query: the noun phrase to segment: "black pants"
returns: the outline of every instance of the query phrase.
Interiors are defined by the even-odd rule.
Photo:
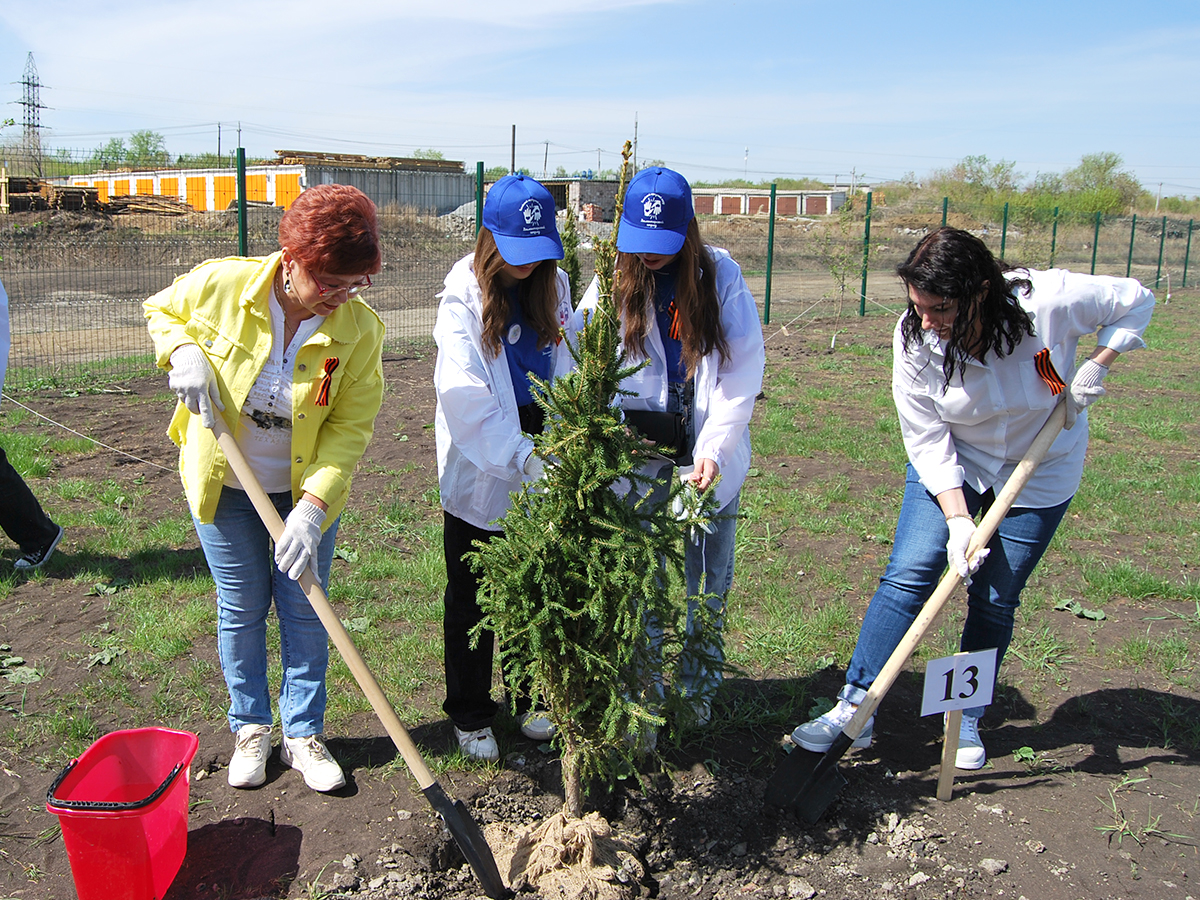
[[[36,552],[48,546],[58,534],[58,526],[51,521],[19,474],[8,461],[5,451],[0,446],[0,529],[21,548],[22,553]]]

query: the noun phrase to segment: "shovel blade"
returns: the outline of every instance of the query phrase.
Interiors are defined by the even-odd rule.
[[[796,807],[796,814],[808,824],[815,823],[847,782],[838,769],[837,763],[850,747],[854,740],[843,732],[839,734],[824,753],[811,752],[798,747],[784,757],[769,781],[764,798],[767,803],[780,808]]]
[[[461,801],[452,801],[438,782],[434,782],[422,791],[432,807],[442,818],[447,828],[480,882],[485,894],[494,900],[507,900],[512,894],[503,881],[493,854],[481,830]]]

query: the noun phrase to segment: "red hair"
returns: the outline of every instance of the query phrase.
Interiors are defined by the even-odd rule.
[[[307,271],[339,275],[375,274],[381,270],[379,230],[375,204],[361,191],[349,185],[332,184],[315,186],[302,192],[282,217],[279,227],[279,240]]]

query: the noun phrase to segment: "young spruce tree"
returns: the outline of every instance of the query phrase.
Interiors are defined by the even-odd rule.
[[[671,597],[668,572],[682,572],[684,534],[708,522],[703,511],[681,519],[671,514],[671,503],[652,505],[642,499],[651,482],[640,474],[648,445],[626,428],[618,401],[620,380],[638,368],[627,364],[620,350],[620,328],[615,304],[617,237],[631,145],[625,143],[612,236],[595,244],[600,300],[572,350],[577,370],[534,391],[546,414],[546,430],[535,438],[536,452],[548,461],[545,481],[513,496],[512,508],[501,523],[504,534],[476,552],[474,562],[482,575],[478,602],[486,616],[481,626],[501,635],[503,663],[512,688],[540,697],[548,706],[562,753],[566,815],[577,820],[582,814],[586,780],[607,773],[619,760],[632,763],[649,730],[662,725],[664,671],[673,666],[681,648],[686,604]],[[647,622],[660,622],[664,635],[661,647],[652,647],[646,638]],[[683,488],[672,478],[672,500]],[[712,509],[712,501],[688,508]]]

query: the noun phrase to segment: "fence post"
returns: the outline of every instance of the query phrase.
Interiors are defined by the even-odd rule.
[[[770,321],[770,309],[773,263],[773,253],[776,207],[776,182],[772,182],[771,187],[769,209],[768,244],[767,248],[763,322],[768,325]]]
[[[1185,255],[1183,267],[1183,275],[1181,287],[1186,288],[1187,280],[1187,272],[1190,253],[1190,249],[1193,227],[1194,223],[1194,219],[1189,220],[1187,243],[1185,251]]]
[[[1005,253],[1008,220],[1009,208],[1009,202],[1005,202],[1003,210],[1002,235],[1000,249],[1000,259],[1003,260]]]
[[[1157,291],[1161,278],[1163,257],[1167,224],[1167,217],[1163,215],[1160,237],[1160,245],[1159,249],[1155,288]]]
[[[476,196],[475,219],[475,231],[477,237],[482,224],[482,216],[484,192],[483,190],[484,180],[484,165],[483,161],[478,161],[476,167]]]
[[[238,236],[239,256],[248,257],[247,212],[246,181],[246,164],[245,151],[243,147],[237,147],[236,163],[237,169],[236,180],[238,211]]]
[[[1097,257],[1098,241],[1102,213],[1097,211],[1095,215],[1095,224],[1093,244],[1093,251],[1091,265],[1091,274],[1095,274],[1096,261]]]
[[[1056,249],[1056,242],[1057,230],[1059,211],[1059,207],[1055,206],[1053,213],[1052,233],[1049,263],[1050,268],[1054,268],[1054,260]]]
[[[1130,277],[1131,273],[1131,266],[1136,230],[1137,216],[1135,212],[1132,217],[1132,223],[1127,261],[1126,278]]]
[[[942,210],[942,227],[946,227],[947,223],[948,211],[948,197],[943,197]]]
[[[873,192],[868,191],[865,215],[863,246],[863,260],[861,278],[860,303],[860,317],[865,316],[865,308],[868,272],[871,213]]]

